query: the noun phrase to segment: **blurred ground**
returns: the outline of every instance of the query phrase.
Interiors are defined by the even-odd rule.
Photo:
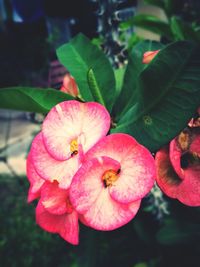
[[[17,175],[25,175],[26,171],[26,165],[25,163],[27,154],[32,140],[35,134],[39,131],[40,127],[39,125],[32,122],[28,119],[28,113],[13,111],[4,110],[0,110],[0,125],[1,123],[0,132],[0,173],[6,174]]]

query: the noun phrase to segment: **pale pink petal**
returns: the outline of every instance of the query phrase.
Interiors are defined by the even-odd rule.
[[[104,172],[110,169],[117,171],[120,167],[118,162],[107,157],[100,157],[84,162],[83,164],[74,177],[72,183],[70,187],[70,200],[72,204],[79,213],[83,213],[87,211],[93,204],[101,193],[102,190],[108,190],[104,185],[102,178]]]
[[[97,103],[92,102],[86,103],[82,103],[77,101],[71,100],[73,101],[67,101],[60,103],[51,109],[43,123],[42,131],[44,139],[45,146],[49,153],[55,158],[59,160],[64,160],[70,158],[71,154],[70,149],[70,144],[72,140],[78,140],[82,145],[84,153],[90,148],[102,137],[106,135],[110,127],[110,118],[109,114],[105,108],[101,105]]]
[[[89,226],[97,230],[100,230],[107,231],[116,229],[126,224],[135,217],[136,214],[140,206],[140,200],[134,202],[129,204],[121,204],[113,200],[110,196],[107,190],[103,189],[105,190],[102,190],[96,201],[87,212],[83,214],[84,222]]]
[[[28,179],[30,183],[30,187],[28,193],[28,198],[27,200],[29,203],[34,200],[38,198],[40,195],[41,188],[45,181],[45,180],[40,177],[35,170],[34,166],[33,165],[31,153],[30,152],[27,158],[26,165],[26,171]]]
[[[137,200],[144,197],[150,191],[154,184],[155,178],[155,163],[153,158],[149,151],[144,147],[138,143],[136,141],[133,137],[125,134],[112,134],[101,139],[86,155],[86,160],[94,157],[105,156],[109,157],[119,162],[121,166],[121,170],[119,174],[118,178],[109,189],[112,198],[121,203],[129,203]]]
[[[170,142],[169,153],[170,160],[173,167],[175,171],[179,177],[180,179],[184,179],[185,176],[184,169],[181,168],[181,161],[182,151],[180,147],[179,147],[177,143],[177,139],[175,138]]]
[[[176,198],[177,199],[184,204],[190,206],[200,206],[200,165],[194,165],[185,169],[185,176],[184,180],[180,179],[174,170],[169,157],[169,152],[167,148],[163,148],[163,149],[156,153],[156,162],[157,176],[156,180],[159,186],[163,192],[167,195],[172,198]]]
[[[56,181],[52,183],[46,181],[42,188],[41,193],[41,199],[40,199],[44,207],[48,212],[53,214],[60,215],[65,213],[68,212],[69,209],[67,199],[68,201],[68,190],[59,188],[58,185],[58,184]]]
[[[37,172],[42,178],[51,182],[55,181],[54,180],[59,182],[59,187],[66,189],[70,187],[71,181],[79,166],[79,154],[73,157],[68,160],[62,161],[57,160],[50,156],[50,155],[45,148],[43,142],[42,135],[40,132],[35,138],[33,141],[31,149],[31,153],[33,162],[35,169]]]
[[[73,211],[72,213],[60,215],[54,215],[50,213],[45,209],[40,201],[39,202],[36,209],[36,221],[39,226],[45,230],[52,233],[56,233],[60,234],[60,236],[68,242],[74,245],[77,245],[79,241],[79,232],[78,219],[78,215],[76,211]]]

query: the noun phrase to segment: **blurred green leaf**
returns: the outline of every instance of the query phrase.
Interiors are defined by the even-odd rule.
[[[162,44],[155,41],[142,41],[133,47],[128,59],[128,63],[124,76],[124,80],[123,84],[122,89],[114,105],[113,110],[113,115],[117,120],[133,105],[133,101],[135,104],[135,94],[137,94],[138,93],[136,89],[138,84],[138,80],[140,73],[148,66],[142,63],[143,55],[146,51],[156,50],[162,48],[163,46]]]
[[[182,21],[181,19],[174,16],[173,16],[170,21],[170,24],[172,32],[174,36],[174,40],[176,41],[180,40],[184,40],[185,39],[184,34],[183,28]]]
[[[172,245],[186,243],[190,243],[196,240],[199,240],[200,236],[200,233],[199,224],[192,223],[186,222],[169,219],[165,221],[165,225],[159,230],[156,236],[158,242],[165,245]]]
[[[94,100],[99,102],[101,98],[105,104],[107,109],[111,111],[116,93],[114,72],[108,59],[105,55],[96,45],[92,44],[90,40],[82,34],[78,34],[77,36],[73,38],[70,42],[58,48],[57,53],[59,60],[69,71],[74,77],[79,87],[80,93],[85,101],[90,101]],[[90,73],[92,69],[92,78]]]
[[[200,52],[197,46],[190,42],[184,41],[180,41],[171,44],[159,52],[155,58],[140,74],[138,84],[133,90],[134,101],[132,101],[132,106],[121,119],[120,119],[116,128],[112,129],[112,132],[124,132],[132,135],[142,144],[152,151],[155,151],[168,142],[182,130],[186,126],[188,121],[192,117],[200,103]]]
[[[172,16],[170,20],[170,24],[171,30],[174,36],[174,40],[176,41],[181,40],[191,40],[199,42],[200,41],[200,37],[198,33],[195,30],[195,29],[196,28],[189,24],[184,22],[181,18],[174,16]]]
[[[159,7],[165,11],[165,13],[169,16],[173,13],[174,9],[173,11],[174,4],[173,2],[175,1],[171,0],[144,0],[145,3],[153,5]]]
[[[54,106],[60,102],[67,100],[71,100],[75,98],[65,93],[63,93],[54,89],[43,89],[31,87],[11,87],[9,88],[1,88],[0,91],[0,108],[7,109],[21,110],[26,111],[42,113],[46,113]]]
[[[163,35],[170,39],[174,38],[168,23],[161,20],[157,17],[152,15],[142,14],[138,14],[140,15],[136,15],[128,20],[129,21],[123,22],[120,24],[120,28],[123,30],[124,30],[133,26],[137,26],[149,31],[150,31],[163,36]]]

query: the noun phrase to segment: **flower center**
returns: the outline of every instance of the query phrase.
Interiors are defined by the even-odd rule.
[[[78,143],[76,139],[75,139],[73,140],[72,140],[70,144],[70,148],[71,156],[77,155],[78,153]]]
[[[191,140],[189,139],[191,139],[189,133],[185,132],[181,132],[178,137],[178,143],[182,151],[187,151],[189,148]]]
[[[187,152],[182,155],[180,161],[181,159],[181,168],[183,169],[187,169],[188,167],[195,166],[199,166],[200,162],[200,156],[199,158],[198,154],[189,152]]]
[[[103,182],[105,187],[112,186],[114,182],[118,179],[120,171],[120,169],[116,171],[112,170],[109,170],[105,171],[102,177]]]
[[[73,212],[73,208],[71,203],[69,199],[69,196],[66,200],[67,213],[72,213]]]

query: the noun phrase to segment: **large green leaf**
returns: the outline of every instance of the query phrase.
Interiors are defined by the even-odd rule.
[[[155,151],[168,142],[182,130],[193,115],[200,104],[200,52],[196,45],[190,42],[180,41],[171,44],[159,52],[155,59],[140,73],[139,80],[135,95],[135,100],[132,104],[132,106],[120,120],[116,128],[111,130],[113,132],[124,132],[132,135],[141,143],[147,147],[152,151]]]
[[[124,77],[124,80],[122,88],[120,93],[114,105],[113,110],[113,117],[117,120],[132,106],[135,100],[135,94],[137,94],[138,93],[136,89],[138,84],[138,79],[140,74],[147,66],[148,65],[142,63],[143,55],[146,51],[149,51],[161,49],[163,46],[162,44],[155,41],[143,41],[138,43],[138,44],[134,46],[129,56],[128,63]]]
[[[74,98],[67,94],[61,92],[54,89],[42,89],[30,87],[11,87],[9,88],[1,88],[0,91],[0,108],[6,109],[10,109],[28,111],[33,112],[44,113],[48,112],[51,108],[60,102],[67,100],[69,100],[74,99]]]
[[[81,34],[79,34],[68,43],[62,46],[57,50],[57,54],[60,61],[69,71],[75,78],[77,83],[79,87],[80,93],[84,100],[89,101],[95,100],[106,106],[108,110],[111,110],[115,97],[116,92],[115,85],[115,79],[113,70],[110,63],[108,59],[105,55],[97,46],[92,44],[88,38]]]
[[[131,27],[132,26],[137,26],[142,28],[146,30],[148,30],[160,35],[165,36],[170,39],[174,38],[169,25],[169,24],[161,20],[157,17],[152,15],[140,14],[138,15],[136,15],[125,22],[123,22],[120,24],[120,28],[124,30]]]

